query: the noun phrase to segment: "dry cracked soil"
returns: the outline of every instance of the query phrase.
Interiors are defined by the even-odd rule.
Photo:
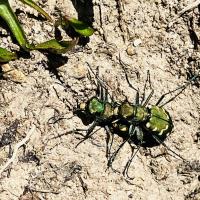
[[[107,169],[106,146],[106,134],[103,128],[99,129],[93,136],[76,147],[82,136],[72,131],[78,128],[87,129],[89,125],[84,125],[80,118],[73,114],[73,108],[80,102],[85,101],[95,95],[97,79],[88,69],[88,64],[94,73],[98,75],[109,88],[109,92],[118,103],[126,98],[131,102],[135,102],[136,95],[135,90],[130,87],[126,79],[125,72],[132,85],[140,90],[141,96],[149,72],[154,93],[148,104],[153,106],[163,94],[185,84],[199,69],[199,57],[200,12],[198,6],[188,10],[181,15],[181,11],[191,6],[194,1],[188,0],[148,0],[48,0],[42,0],[38,3],[54,18],[58,17],[58,12],[81,19],[92,25],[96,31],[89,39],[85,38],[72,50],[61,56],[51,55],[32,50],[29,56],[24,55],[17,60],[8,63],[10,67],[20,73],[20,77],[6,76],[0,80],[0,171],[4,167],[14,153],[16,145],[31,133],[25,144],[19,148],[13,161],[1,174],[0,183],[0,200],[80,200],[84,199],[93,200],[119,200],[137,199],[144,200],[200,200],[200,165],[199,161],[200,153],[200,96],[199,81],[193,82],[179,95],[164,106],[172,118],[175,127],[165,142],[167,146],[189,162],[186,163],[161,145],[150,148],[141,148],[134,158],[129,169],[129,174],[134,180],[127,180],[122,173],[124,167],[131,154],[131,148],[129,144],[125,144],[112,164],[120,173]],[[11,3],[25,31],[30,42],[36,43],[44,41],[54,36],[54,29],[51,23],[44,20],[33,10],[18,1],[12,0]],[[8,29],[0,28],[1,37],[0,39],[1,47],[14,50],[20,49],[11,39]],[[113,151],[121,144],[122,138],[115,136],[113,144]],[[165,102],[178,94],[173,93],[164,98]],[[150,89],[148,84],[146,94],[150,93]],[[125,64],[125,71],[119,59]]]

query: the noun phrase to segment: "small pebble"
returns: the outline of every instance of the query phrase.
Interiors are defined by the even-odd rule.
[[[87,67],[81,64],[78,64],[72,68],[73,72],[73,75],[71,75],[75,78],[79,79],[84,78],[87,74],[88,72]]]
[[[2,66],[1,64],[3,75],[3,77],[6,79],[8,79],[14,82],[21,83],[26,81],[26,77],[20,70],[16,69],[12,69],[10,65],[8,64],[3,64]]]
[[[142,40],[140,39],[136,39],[136,41],[135,39],[133,43],[135,47],[139,46],[142,42]]]
[[[130,56],[132,56],[136,54],[134,47],[131,45],[129,45],[126,50],[127,54]]]

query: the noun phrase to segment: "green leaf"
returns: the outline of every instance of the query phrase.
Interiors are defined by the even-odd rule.
[[[26,38],[25,34],[15,14],[12,10],[8,1],[9,0],[0,0],[0,16],[5,20],[12,32],[19,44],[24,50],[28,50],[28,42]]]
[[[17,55],[16,54],[9,51],[5,49],[0,47],[0,62],[8,62],[9,61],[17,58]]]
[[[47,13],[40,7],[34,2],[31,0],[19,0],[23,3],[26,4],[31,7],[35,9],[36,10],[41,14],[47,19],[50,21],[52,21],[52,19],[49,15],[48,13]]]
[[[61,25],[64,27],[69,25],[73,27],[76,32],[83,36],[87,36],[87,37],[91,36],[94,32],[94,29],[89,26],[85,23],[74,18],[73,18],[66,16],[61,20],[61,22],[62,20]]]
[[[39,50],[48,50],[48,51],[56,54],[60,54],[65,53],[69,50],[73,48],[77,43],[78,41],[77,39],[70,41],[57,41],[56,39],[52,39],[52,40],[47,41],[43,43],[37,44],[34,48],[34,49]]]
[[[13,34],[16,39],[21,47],[25,50],[28,51],[34,48],[33,47],[31,44],[28,43],[28,42],[24,32],[15,14],[12,10],[8,1],[9,0],[0,0],[0,16],[5,20]],[[19,0],[26,4],[35,9],[48,19],[51,21],[52,21],[51,17],[41,8],[31,0]]]

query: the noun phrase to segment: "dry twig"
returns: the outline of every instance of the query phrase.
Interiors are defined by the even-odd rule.
[[[190,4],[183,9],[179,12],[177,17],[173,18],[175,19],[171,21],[168,25],[169,28],[173,26],[174,22],[175,24],[178,19],[179,18],[185,13],[190,11],[197,7],[200,3],[200,0],[196,0],[196,1]]]
[[[30,138],[34,132],[35,131],[35,127],[34,124],[27,134],[25,138],[24,138],[19,142],[15,145],[14,150],[12,156],[5,164],[5,165],[2,166],[0,170],[0,175],[2,174],[7,167],[13,163],[17,155],[18,151],[19,148],[26,143],[27,143]]]

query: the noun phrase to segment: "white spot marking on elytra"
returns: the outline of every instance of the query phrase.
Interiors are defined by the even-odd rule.
[[[150,118],[149,121],[153,121],[153,116],[152,113]]]
[[[169,125],[166,125],[166,127],[160,131],[159,135],[162,135],[164,131],[168,129],[169,127]]]
[[[158,134],[158,135],[162,135],[164,130],[162,129]]]
[[[150,128],[151,124],[148,122],[146,125],[147,128]]]
[[[157,131],[158,129],[156,126],[153,130],[153,131]]]
[[[127,130],[127,127],[122,127],[120,130],[124,132],[128,131]]]

